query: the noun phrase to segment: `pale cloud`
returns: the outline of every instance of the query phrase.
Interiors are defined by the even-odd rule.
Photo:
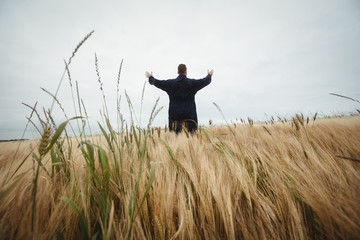
[[[54,93],[64,68],[63,59],[67,59],[79,41],[91,30],[95,30],[94,34],[79,50],[70,67],[73,82],[78,81],[80,92],[93,122],[100,120],[99,110],[103,106],[94,64],[94,52],[98,55],[102,82],[113,120],[116,114],[116,84],[119,65],[124,57],[124,63],[121,78],[122,107],[124,114],[129,115],[124,94],[125,88],[139,112],[142,86],[146,80],[143,73],[147,70],[152,70],[157,78],[164,79],[176,77],[176,68],[179,63],[187,63],[190,77],[200,78],[205,76],[207,69],[214,68],[213,83],[197,94],[197,105],[200,123],[207,125],[209,118],[221,123],[221,116],[211,102],[216,102],[229,120],[251,117],[259,120],[268,115],[287,115],[299,112],[306,114],[321,112],[325,114],[353,111],[360,106],[356,103],[329,95],[332,91],[360,100],[360,48],[358,42],[360,38],[360,4],[356,1],[251,1],[137,1],[123,3],[116,1],[101,2],[97,1],[5,1],[0,2],[0,72],[2,117],[0,121],[0,139],[18,138],[26,122],[29,111],[21,102],[32,104],[39,100],[39,106],[50,107],[51,97],[41,91],[40,86]],[[168,99],[165,93],[147,84],[143,105],[143,122],[147,118],[156,99],[160,97],[160,104],[165,106],[154,123],[160,125],[166,124]],[[65,78],[60,91],[59,99],[70,116],[74,116],[68,78]],[[60,109],[55,109],[54,114],[59,122],[64,118]]]

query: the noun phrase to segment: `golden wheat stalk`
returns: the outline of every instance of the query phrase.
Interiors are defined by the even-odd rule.
[[[47,149],[48,146],[50,142],[51,132],[51,128],[52,127],[48,126],[46,127],[45,127],[42,135],[38,149],[40,156],[44,155],[46,153]]]

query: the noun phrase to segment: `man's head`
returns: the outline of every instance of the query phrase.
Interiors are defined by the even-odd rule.
[[[178,69],[178,74],[181,75],[185,75],[186,77],[187,73],[187,68],[185,64],[179,64]]]

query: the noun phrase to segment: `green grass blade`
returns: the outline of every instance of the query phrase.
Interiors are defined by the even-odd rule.
[[[51,139],[49,146],[47,147],[44,155],[50,150],[59,138],[64,130],[65,130],[66,125],[72,120],[80,118],[83,118],[81,117],[74,117],[72,118],[68,120],[67,120],[59,125],[59,126]]]

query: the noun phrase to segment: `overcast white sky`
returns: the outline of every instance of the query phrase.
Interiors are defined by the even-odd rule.
[[[221,115],[212,103],[216,102],[221,108],[228,121],[250,117],[256,120],[263,120],[272,115],[285,117],[300,112],[306,115],[315,114],[333,114],[343,112],[353,112],[360,107],[358,103],[329,95],[333,92],[360,100],[360,1],[337,0],[297,1],[276,0],[272,1],[215,0],[199,1],[184,0],[180,1],[90,1],[0,0],[0,106],[1,110],[0,127],[0,139],[19,138],[26,124],[26,118],[31,111],[20,103],[24,102],[33,105],[37,100],[40,107],[50,108],[52,98],[40,89],[41,86],[54,94],[64,69],[63,59],[68,59],[76,46],[87,33],[95,29],[93,34],[78,51],[70,66],[73,84],[78,81],[81,97],[86,105],[90,120],[94,125],[100,120],[99,111],[102,107],[102,97],[95,69],[94,52],[98,57],[100,73],[111,119],[115,122],[116,112],[116,92],[117,76],[121,59],[124,59],[120,87],[122,97],[121,110],[127,117],[129,112],[124,95],[125,89],[131,98],[138,115],[140,111],[141,92],[145,81],[144,72],[149,69],[159,79],[176,78],[177,64],[184,63],[188,66],[188,78],[203,78],[209,69],[214,68],[213,82],[196,95],[199,123],[207,125],[210,118],[215,123],[222,123]],[[147,83],[141,120],[146,123],[156,99],[160,97],[160,106],[165,106],[155,121],[155,125],[164,126],[167,122],[168,99],[167,94]],[[68,79],[64,78],[58,97],[69,117],[75,116]],[[53,113],[58,122],[64,120],[63,114],[56,106]],[[39,136],[31,129],[27,136],[31,138]]]

